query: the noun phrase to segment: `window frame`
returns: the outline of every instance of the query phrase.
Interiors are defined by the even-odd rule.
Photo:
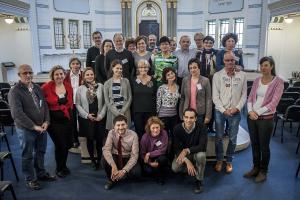
[[[244,37],[243,39],[244,33],[245,21],[246,20],[242,17],[238,18],[234,18],[234,32],[238,37],[238,41],[236,45],[236,48],[241,48],[243,47],[243,43],[244,39],[243,41]],[[243,26],[238,28],[242,30],[239,32],[237,32],[237,25]],[[242,21],[239,21],[240,20]]]
[[[77,20],[69,19],[69,25],[68,23],[69,33],[68,37],[69,41],[70,49],[80,49],[80,42],[79,27],[79,21]],[[76,33],[71,33],[71,27],[72,29],[71,25],[76,25]],[[73,36],[74,34],[74,38],[77,38],[71,41],[70,39],[72,34]]]
[[[222,46],[222,39],[228,32],[229,34],[229,29],[230,21],[227,17],[226,19],[220,19],[219,22],[219,48],[223,47]],[[223,32],[223,27],[221,26],[226,25],[224,26],[228,28],[224,28],[226,29],[228,29]]]
[[[66,45],[65,47],[65,40],[64,19],[60,18],[53,18],[53,27],[54,39],[54,43],[55,49],[65,49]],[[60,22],[60,24],[58,23],[55,22]],[[57,30],[59,31],[56,31]],[[62,44],[59,44],[60,43]]]

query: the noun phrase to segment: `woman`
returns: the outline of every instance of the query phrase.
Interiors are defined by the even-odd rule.
[[[273,123],[274,113],[276,112],[276,108],[279,102],[284,89],[284,81],[276,75],[275,70],[275,64],[274,60],[270,57],[264,57],[260,59],[260,68],[262,76],[255,79],[249,96],[247,105],[248,109],[248,129],[249,129],[253,158],[253,168],[248,172],[243,175],[247,178],[255,177],[255,182],[261,182],[266,180],[267,176],[268,168],[270,157],[270,149],[269,145],[272,132],[273,128]]]
[[[125,48],[132,53],[134,53],[136,50],[136,46],[135,39],[133,38],[128,38],[127,40],[126,38],[125,44]]]
[[[168,144],[168,137],[167,133],[164,129],[164,124],[157,116],[153,116],[148,119],[147,124],[145,128],[147,132],[143,136],[140,143],[140,153],[142,160],[145,173],[152,172],[156,178],[159,184],[164,184],[165,174],[165,170],[167,166],[168,162],[166,155]]]
[[[104,87],[104,92],[105,102],[107,106],[107,114],[106,129],[109,130],[113,129],[113,120],[116,116],[120,115],[124,115],[127,117],[128,121],[128,127],[130,127],[131,118],[130,117],[130,107],[132,100],[132,96],[130,84],[128,79],[124,78],[122,78],[122,62],[119,60],[113,60],[111,63],[110,69],[110,73],[112,76],[110,79],[105,82]]]
[[[174,69],[170,67],[168,67],[163,70],[162,75],[162,79],[163,85],[162,85],[158,88],[157,95],[157,110],[158,116],[164,123],[169,136],[170,137],[172,138],[173,130],[174,127],[177,123],[177,104],[180,97],[179,91],[179,87],[176,83],[176,74]]]
[[[104,40],[101,46],[101,54],[96,57],[95,60],[95,69],[96,81],[102,84],[107,80],[107,73],[109,69],[106,68],[106,55],[108,51],[114,48],[114,46],[112,40],[108,39],[107,39],[105,40]]]
[[[87,67],[83,72],[83,84],[79,88],[76,95],[76,107],[78,111],[79,115],[79,130],[81,133],[81,135],[85,135],[87,142],[87,148],[92,162],[92,166],[95,170],[99,169],[102,153],[103,140],[106,133],[105,128],[105,124],[106,106],[104,102],[103,91],[103,85],[95,82],[95,78],[93,68]],[[94,157],[94,141],[96,141],[97,157],[97,163]]]
[[[72,119],[73,97],[73,91],[71,85],[66,82],[64,82],[65,74],[64,68],[58,65],[51,68],[50,75],[51,81],[50,81],[42,86],[43,91],[49,108],[51,122],[48,129],[49,134],[55,146],[56,172],[57,176],[63,178],[69,174],[70,174],[70,171],[66,165],[68,155],[68,151],[72,146]]]
[[[234,53],[236,62],[235,62],[237,70],[240,70],[244,68],[243,61],[242,51],[234,48],[238,41],[238,38],[236,34],[232,33],[227,33],[222,39],[222,44],[225,49],[220,50],[217,55],[216,59],[216,63],[217,71],[219,71],[224,68],[224,63],[223,59],[224,57],[224,53],[227,51],[231,51]]]
[[[133,56],[136,70],[138,67],[138,63],[141,59],[146,60],[149,62],[150,66],[150,70],[148,70],[148,74],[151,75],[155,74],[154,73],[154,71],[152,67],[152,62],[151,58],[152,54],[151,52],[147,51],[147,45],[148,41],[146,37],[144,36],[138,36],[135,41],[136,47],[137,45],[137,49],[133,54]]]
[[[211,86],[208,78],[200,75],[200,68],[201,66],[199,60],[196,58],[191,58],[188,63],[188,67],[190,74],[190,76],[184,78],[182,82],[181,91],[181,99],[179,109],[179,113],[181,120],[184,109],[185,110],[188,108],[192,108],[196,110],[198,115],[196,120],[200,123],[208,124],[210,121],[212,113],[212,105]]]
[[[147,120],[150,116],[154,116],[156,113],[156,98],[157,84],[155,79],[148,75],[146,74],[148,73],[150,69],[150,65],[148,61],[143,59],[141,59],[138,63],[137,74],[136,79],[131,83],[133,94],[133,102],[132,107],[134,119],[135,130],[138,135],[140,140],[145,131],[144,128],[146,124]]]

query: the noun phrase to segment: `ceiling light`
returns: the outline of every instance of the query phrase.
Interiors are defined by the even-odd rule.
[[[289,24],[293,22],[293,19],[288,16],[287,15],[284,19],[285,22]]]
[[[12,16],[6,16],[4,20],[7,24],[12,24],[14,20]]]

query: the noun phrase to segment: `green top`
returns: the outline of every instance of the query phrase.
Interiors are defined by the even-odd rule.
[[[178,64],[178,58],[174,55],[171,52],[171,55],[167,58],[163,57],[161,51],[154,56],[154,73],[155,71],[154,76],[156,78],[158,86],[162,85],[163,84],[161,79],[162,77],[162,73],[164,68],[168,67],[172,67],[176,72],[177,74]]]

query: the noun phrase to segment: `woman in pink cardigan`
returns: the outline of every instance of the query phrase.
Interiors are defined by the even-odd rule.
[[[260,68],[262,76],[255,79],[249,96],[247,105],[248,109],[248,126],[251,142],[253,158],[253,168],[248,172],[244,174],[244,178],[250,178],[255,177],[255,182],[261,182],[266,180],[267,176],[268,167],[270,158],[270,147],[269,149],[270,140],[273,129],[273,120],[275,111],[278,104],[282,95],[284,87],[284,81],[275,74],[275,65],[274,60],[270,57],[264,57],[260,59]]]

